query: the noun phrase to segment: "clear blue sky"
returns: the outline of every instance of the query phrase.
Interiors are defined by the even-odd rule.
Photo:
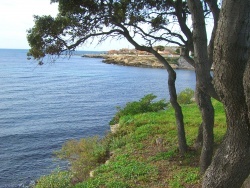
[[[34,25],[33,19],[33,15],[49,15],[56,16],[57,12],[57,4],[50,4],[50,0],[0,0],[0,48],[15,49],[28,49],[29,47],[26,38],[27,33],[26,31]],[[87,45],[78,49],[81,50],[107,50],[125,48],[133,48],[127,41],[123,40],[119,41],[115,40],[111,40],[97,46],[96,44]]]

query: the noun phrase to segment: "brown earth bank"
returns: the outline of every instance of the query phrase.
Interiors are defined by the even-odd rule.
[[[126,66],[142,67],[155,68],[164,68],[163,64],[158,61],[154,56],[150,55],[110,55],[102,54],[100,55],[85,55],[82,57],[97,58],[103,58],[103,62],[109,64],[114,64]],[[185,61],[182,57],[176,56],[173,57],[165,56],[165,58],[174,69],[193,69],[193,67]]]

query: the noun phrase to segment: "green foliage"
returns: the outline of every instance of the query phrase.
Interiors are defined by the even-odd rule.
[[[148,0],[143,2],[139,1],[122,0],[118,1],[104,1],[82,0],[72,0],[68,1],[64,0],[51,0],[51,3],[58,3],[58,10],[59,12],[55,18],[48,16],[36,16],[34,20],[35,24],[32,28],[28,30],[27,39],[31,48],[29,51],[28,55],[34,57],[34,59],[39,60],[43,59],[46,55],[59,56],[57,55],[71,54],[77,47],[85,44],[92,40],[96,40],[100,43],[106,40],[110,37],[119,39],[124,37],[128,39],[133,38],[133,44],[137,43],[133,36],[138,35],[145,39],[146,45],[140,49],[149,52],[153,49],[153,44],[158,41],[164,41],[180,45],[185,45],[182,36],[168,29],[169,23],[172,28],[172,19],[176,19],[173,13],[175,5],[169,1],[156,1]],[[147,26],[148,30],[139,29],[141,25]],[[164,40],[169,36],[172,40]],[[163,35],[159,35],[159,33],[164,33]],[[102,29],[106,27],[106,31]]]
[[[188,104],[192,103],[192,99],[194,96],[194,91],[192,89],[188,88],[186,88],[186,89],[182,91],[178,94],[177,99],[180,104]]]
[[[177,150],[168,150],[170,151],[162,152],[161,152],[151,158],[150,160],[154,161],[167,160],[177,155],[178,154]]]
[[[149,164],[144,162],[141,162],[135,159],[131,159],[129,155],[127,154],[123,154],[116,157],[115,160],[110,163],[103,165],[96,169],[94,178],[88,180],[88,181],[80,183],[76,186],[77,188],[90,187],[108,187],[113,188],[117,187],[118,188],[122,187],[126,188],[131,187],[137,187],[138,182],[148,182],[148,181],[153,179],[157,177],[158,172],[156,168]]]
[[[180,48],[177,48],[175,51],[175,53],[179,55],[180,53]]]
[[[186,187],[183,185],[188,184],[197,184],[195,183],[199,182],[200,178],[199,172],[199,168],[184,167],[179,170],[176,170],[173,175],[169,182],[169,187],[172,188],[182,188]]]
[[[170,64],[178,64],[179,57],[165,57],[165,58],[168,62]]]
[[[113,150],[119,148],[121,148],[126,145],[127,141],[125,137],[113,137],[110,141],[110,149]]]
[[[35,186],[35,188],[71,188],[72,186],[71,182],[72,174],[70,172],[66,171],[61,171],[58,169],[46,176],[42,176],[37,182]]]
[[[70,180],[78,183],[72,187],[81,188],[127,188],[158,187],[168,187],[172,188],[185,187],[199,187],[201,178],[198,166],[199,156],[199,152],[190,150],[184,155],[180,156],[178,150],[177,132],[175,122],[174,108],[170,107],[165,111],[141,113],[133,115],[120,116],[118,133],[114,134],[108,134],[101,139],[97,137],[81,139],[79,142],[75,140],[67,142],[57,154],[60,158],[69,160],[71,164],[71,171],[68,176],[62,176],[65,172],[56,171],[50,175],[40,178],[38,188],[49,187],[71,187]],[[196,104],[191,104],[183,105],[183,111],[186,128],[186,134],[189,145],[193,144],[197,135],[198,127],[201,121],[200,113]],[[215,141],[221,142],[226,129],[225,116],[222,104],[217,101],[212,101],[215,108]],[[160,146],[156,144],[156,138],[163,137],[164,145]],[[89,177],[89,172],[94,170],[93,177]],[[103,162],[107,160],[110,162]]]
[[[119,175],[119,176],[125,180],[134,180],[140,177],[140,179],[144,179],[145,181],[151,176],[156,175],[152,172],[155,172],[155,169],[149,165],[143,162],[138,161],[134,159],[130,159],[129,157],[130,156],[125,154],[118,157],[116,159],[112,164],[108,166],[109,170],[113,170],[115,174]],[[102,171],[102,169],[99,169],[99,171]]]
[[[154,28],[158,28],[163,25],[166,24],[167,19],[166,21],[165,17],[161,16],[163,15],[158,15],[158,16],[152,19],[151,22],[151,26]]]
[[[158,51],[164,51],[165,47],[161,45],[157,46],[154,48]]]
[[[98,137],[91,137],[89,138],[84,138],[79,141],[73,140],[66,142],[63,146],[61,150],[56,153],[58,158],[69,160],[74,177],[76,180],[81,181],[89,177],[89,172],[95,168],[97,166],[105,162],[105,161],[108,156],[108,149],[106,143],[102,142]]]
[[[106,177],[95,177],[94,179],[90,179],[84,182],[77,184],[76,184],[74,188],[98,188],[102,187],[109,188],[131,188],[128,183],[117,180],[115,177],[108,177],[104,176]]]
[[[56,39],[54,38],[56,35],[60,35],[64,31],[66,27],[73,23],[73,22],[74,21],[64,17],[60,17],[54,18],[50,16],[34,16],[35,22],[35,26],[31,29],[28,30],[27,40],[28,40],[30,46],[32,47],[27,54],[29,56],[33,56],[35,60],[36,59],[40,59],[44,57],[45,57],[46,54],[53,55],[59,55],[62,53],[64,46],[64,42]],[[64,35],[69,34],[67,31]]]
[[[162,100],[155,102],[152,101],[156,98],[156,96],[152,94],[147,94],[149,95],[146,95],[138,101],[131,102],[127,103],[125,107],[124,108],[118,107],[117,109],[118,111],[110,122],[110,125],[118,124],[120,117],[128,115],[132,115],[149,112],[156,112],[162,110],[164,110],[167,106],[167,102],[166,104],[165,100]]]

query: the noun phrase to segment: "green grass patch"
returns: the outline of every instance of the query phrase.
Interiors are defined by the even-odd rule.
[[[108,187],[112,188],[117,187],[136,187],[136,185],[141,183],[144,184],[153,179],[156,179],[157,175],[157,168],[147,163],[143,162],[141,162],[135,159],[131,159],[129,155],[125,154],[117,156],[112,162],[106,164],[99,167],[95,170],[95,177],[88,180],[88,181],[80,183],[74,187],[88,187],[86,186],[93,187]]]
[[[167,160],[176,156],[177,154],[178,156],[178,152],[175,150],[169,150],[171,151],[161,152],[157,153],[156,155],[150,158],[150,161],[156,161]]]
[[[130,114],[125,114],[116,119],[120,126],[117,132],[113,134],[109,133],[103,138],[94,137],[71,141],[67,142],[57,154],[60,158],[68,160],[71,164],[70,172],[58,171],[39,179],[38,188],[42,188],[53,187],[50,182],[60,188],[64,183],[66,187],[87,188],[140,188],[149,187],[153,188],[166,187],[178,188],[181,187],[200,187],[201,178],[199,174],[199,169],[198,165],[199,159],[199,151],[195,151],[191,149],[182,157],[178,151],[178,144],[176,123],[174,109],[169,105],[166,110],[152,111],[144,111],[140,113]],[[199,126],[201,122],[201,116],[196,104],[193,103],[189,104],[182,104],[187,142],[189,146],[193,145],[197,135]],[[216,144],[220,143],[225,133],[226,127],[226,121],[223,105],[217,101],[213,100],[213,104],[215,109],[215,126],[214,131]],[[156,138],[161,138],[162,142],[160,145],[156,143]],[[94,170],[94,176],[90,178],[89,171]],[[145,103],[142,100],[135,104],[140,106]],[[149,106],[154,103],[150,97]],[[108,158],[109,162],[105,163]]]
[[[170,178],[168,184],[169,182],[169,188],[183,188],[187,187],[188,184],[191,188],[191,186],[196,184],[200,182],[200,178],[201,178],[199,173],[199,169],[197,168],[185,167],[181,167],[183,168],[174,171],[172,175],[172,178]]]

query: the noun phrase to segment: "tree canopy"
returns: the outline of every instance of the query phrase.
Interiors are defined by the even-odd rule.
[[[93,40],[93,38],[97,38],[99,42],[102,42],[109,37],[120,39],[121,38],[125,38],[134,45],[137,49],[142,50],[141,47],[151,47],[157,42],[169,43],[183,46],[188,41],[184,36],[180,34],[180,29],[177,23],[177,18],[173,6],[176,2],[171,0],[169,1],[153,1],[149,0],[145,1],[138,1],[124,0],[120,1],[102,0],[103,1],[85,0],[80,1],[78,0],[67,1],[61,0],[53,0],[52,3],[59,3],[59,13],[55,19],[50,16],[35,16],[35,26],[28,31],[28,40],[31,47],[29,54],[38,59],[43,57],[47,54],[52,55],[59,55],[63,52],[73,50],[78,46],[84,44],[85,42]],[[184,11],[188,8],[186,3],[182,3],[181,7],[183,11],[181,16],[184,22],[186,22],[188,13]],[[192,34],[190,30],[188,34]]]

